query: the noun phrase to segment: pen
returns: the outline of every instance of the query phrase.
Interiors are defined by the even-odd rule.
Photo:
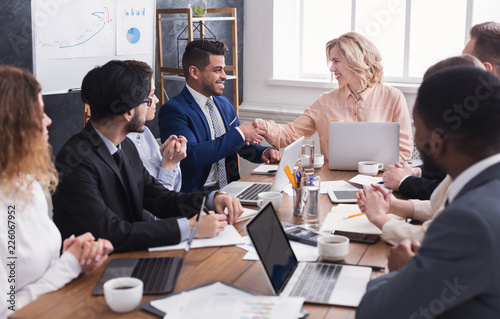
[[[269,173],[275,173],[278,171],[275,169],[271,170],[266,171]]]
[[[364,215],[364,213],[357,213],[359,214],[348,215],[350,216],[345,216],[344,219],[348,219],[359,216]]]
[[[376,266],[370,265],[358,265],[354,264],[340,263],[335,263],[333,264],[342,265],[351,266],[366,267],[370,267],[372,270],[377,271],[385,271],[385,267]]]
[[[379,181],[381,182],[377,182],[377,184],[384,184],[384,181]]]

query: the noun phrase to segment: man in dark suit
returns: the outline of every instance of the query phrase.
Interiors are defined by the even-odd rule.
[[[205,40],[197,40],[191,42],[187,45],[182,59],[184,75],[186,79],[186,85],[181,93],[171,99],[161,107],[158,119],[160,134],[162,141],[166,140],[170,135],[184,136],[187,140],[187,157],[181,161],[182,179],[182,191],[223,188],[227,183],[240,179],[237,154],[250,161],[257,163],[262,162],[269,163],[279,162],[282,154],[277,150],[259,145],[265,132],[254,127],[252,123],[240,123],[238,116],[231,102],[222,95],[226,78],[224,54],[228,51],[225,43]]]
[[[91,120],[81,132],[73,136],[63,147],[56,159],[56,166],[60,173],[60,183],[53,197],[54,220],[64,238],[73,234],[77,235],[90,231],[97,237],[109,239],[117,251],[126,251],[144,249],[155,246],[174,244],[186,239],[195,223],[194,215],[199,212],[203,197],[207,197],[208,208],[216,210],[220,215],[212,213],[203,216],[195,237],[214,237],[227,225],[226,215],[222,213],[227,207],[229,224],[233,222],[244,211],[236,199],[223,194],[219,195],[214,192],[205,192],[185,194],[169,191],[153,178],[144,167],[134,144],[125,136],[130,132],[143,132],[146,119],[146,111],[156,99],[151,84],[152,78],[140,66],[120,61],[111,61],[105,65],[91,70],[84,79],[82,85],[82,100],[90,106],[92,116]],[[144,208],[160,219],[151,218],[150,214],[142,213]]]
[[[500,212],[500,79],[491,73],[472,67],[455,67],[438,72],[425,80],[419,89],[413,113],[416,131],[415,140],[426,165],[438,168],[449,175],[453,180],[445,209],[434,221],[428,229],[422,244],[406,241],[392,249],[389,259],[389,268],[391,273],[371,281],[357,311],[357,318],[500,318]],[[372,189],[366,189],[363,196],[376,200],[384,201],[383,195]]]

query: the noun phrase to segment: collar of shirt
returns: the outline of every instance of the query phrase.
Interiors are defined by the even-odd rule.
[[[452,202],[467,183],[471,180],[476,176],[489,167],[500,162],[500,154],[496,154],[491,156],[476,163],[465,170],[458,176],[454,180],[449,193],[448,198],[448,203],[452,203]]]
[[[117,147],[108,139],[92,125],[92,122],[91,124],[94,128],[103,141],[110,153],[112,155],[120,149],[121,149],[121,142]]]
[[[186,83],[186,86],[188,90],[191,94],[195,100],[201,108],[206,108],[206,103],[209,98],[213,100],[212,96],[207,98],[207,97],[196,91],[188,85]],[[215,103],[214,104],[215,106]]]
[[[373,85],[372,87],[366,88],[359,94],[360,99],[358,100],[362,100],[364,101],[372,94],[373,90]],[[344,90],[347,97],[352,96],[355,101],[356,99],[356,98],[352,93],[348,85],[344,85],[343,90]]]

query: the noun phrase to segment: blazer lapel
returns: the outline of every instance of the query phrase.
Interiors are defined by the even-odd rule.
[[[189,91],[186,86],[185,86],[181,93],[184,97],[188,103],[191,108],[197,113],[204,125],[206,136],[208,136],[209,140],[211,139],[211,134],[209,125],[205,115],[202,110],[200,105],[194,100],[194,98]],[[200,128],[196,128],[197,131]]]
[[[455,199],[456,199],[465,194],[469,191],[480,186],[481,185],[491,180],[491,179],[500,178],[500,162],[489,167],[471,180],[467,183],[457,195]]]

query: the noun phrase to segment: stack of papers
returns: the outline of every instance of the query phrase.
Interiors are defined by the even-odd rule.
[[[213,247],[218,246],[223,246],[244,244],[245,242],[243,238],[236,230],[233,225],[227,225],[223,231],[219,233],[216,237],[210,238],[198,239],[194,239],[192,243],[191,248]],[[187,241],[185,241],[176,245],[163,246],[150,248],[148,250],[149,252],[160,251],[165,251],[174,250],[185,249]]]
[[[194,319],[203,318],[208,319],[217,318],[299,318],[304,300],[304,298],[298,297],[257,296],[231,286],[218,282],[213,283],[213,284],[183,292],[161,299],[151,301],[151,305],[157,309],[165,313],[164,319],[178,318],[187,319]]]

